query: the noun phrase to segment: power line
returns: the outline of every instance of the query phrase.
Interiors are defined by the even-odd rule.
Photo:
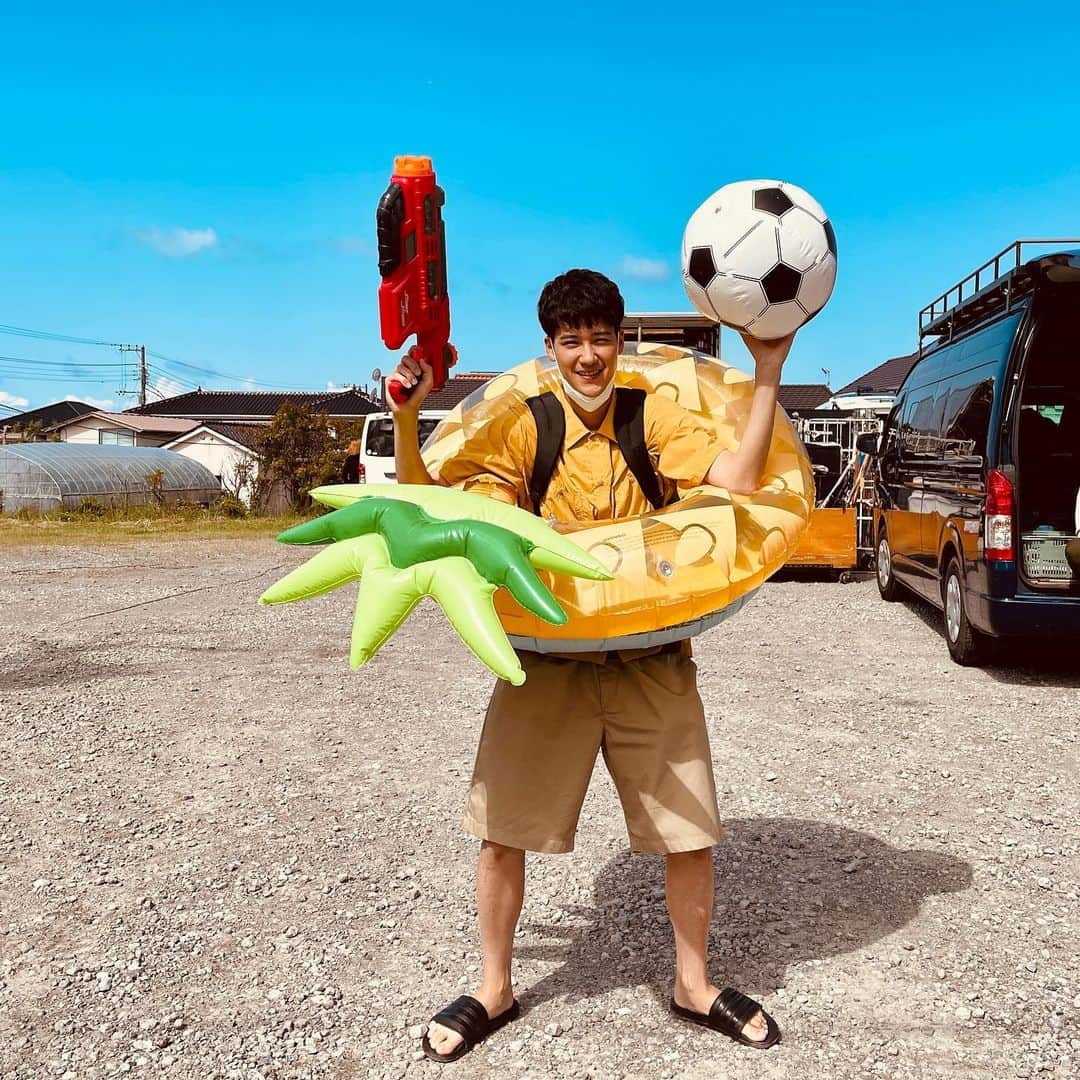
[[[116,343],[47,331],[37,330],[4,324],[0,324],[0,333],[25,337],[37,340],[46,340],[105,347],[115,347]]]
[[[124,366],[119,361],[105,362],[94,361],[86,362],[72,360],[58,361],[42,360],[34,358],[0,355],[0,363],[9,363],[46,368],[116,368]]]
[[[165,356],[148,349],[148,355],[164,363],[215,379],[249,384],[253,386],[267,389],[294,390],[296,386],[263,382],[249,377],[218,371]]]
[[[190,363],[147,349],[145,354],[169,366],[164,370],[155,368],[157,376],[167,378],[191,390],[202,389],[201,384],[177,373],[176,368],[210,379],[245,384],[254,388],[270,390],[297,390],[297,386],[266,382]],[[5,370],[5,375],[26,379],[36,378],[33,374],[27,374],[27,367],[41,372],[54,371],[66,378],[77,380],[81,377],[76,373],[92,368],[101,368],[117,372],[122,380],[126,374],[126,365],[119,363],[32,360],[28,358],[0,356],[0,362],[17,361],[26,368]],[[0,323],[0,333],[18,336],[34,340],[59,342],[131,351],[134,347],[115,342]]]

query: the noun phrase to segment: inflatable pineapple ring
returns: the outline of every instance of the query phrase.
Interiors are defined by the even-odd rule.
[[[807,453],[779,405],[762,487],[751,495],[735,495],[704,485],[683,491],[677,504],[637,517],[559,527],[613,574],[609,581],[541,574],[546,584],[569,617],[563,625],[552,625],[515,605],[504,589],[495,594],[496,611],[514,647],[547,653],[632,648],[661,644],[698,634],[735,613],[764,581],[784,564],[809,522],[814,500],[812,472]],[[737,447],[749,412],[753,385],[751,377],[703,353],[668,345],[631,344],[620,358],[615,383],[666,395],[712,425],[724,449]],[[471,437],[481,435],[489,421],[514,397],[521,401],[555,387],[557,379],[553,364],[545,358],[526,362],[492,379],[457,406],[432,433],[423,447],[423,457],[432,474]]]

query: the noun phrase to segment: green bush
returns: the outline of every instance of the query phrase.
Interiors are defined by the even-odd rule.
[[[214,508],[219,514],[227,518],[243,518],[247,516],[248,509],[244,502],[236,496],[230,493],[224,493],[216,504]]]

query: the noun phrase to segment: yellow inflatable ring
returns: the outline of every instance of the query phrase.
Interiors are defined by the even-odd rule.
[[[779,405],[762,488],[750,495],[733,495],[722,489],[702,486],[686,490],[676,504],[638,517],[571,525],[567,534],[610,569],[612,581],[594,581],[549,574],[542,575],[569,617],[565,626],[553,627],[518,607],[501,589],[496,595],[496,609],[514,647],[549,653],[645,647],[693,636],[729,617],[787,560],[807,526],[814,502],[812,471],[806,451]],[[750,407],[753,384],[751,377],[705,354],[680,347],[639,343],[620,358],[615,382],[666,395],[710,423],[724,448],[736,448]],[[514,399],[523,400],[553,388],[558,377],[550,360],[542,358],[522,364],[490,380],[447,415],[423,445],[423,457],[432,474],[471,437],[482,434],[488,422]]]

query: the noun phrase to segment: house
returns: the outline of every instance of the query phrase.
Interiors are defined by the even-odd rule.
[[[464,372],[450,376],[443,387],[431,393],[423,404],[423,412],[449,412],[472,393],[502,372],[488,372]]]
[[[61,442],[102,445],[142,447],[159,447],[198,426],[196,421],[182,418],[133,415],[129,413],[112,413],[95,410],[54,424],[45,429],[46,433],[57,436]]]
[[[259,454],[259,434],[267,425],[208,422],[194,423],[192,428],[166,444],[162,447],[199,462],[215,476],[223,489],[250,504],[258,474]],[[268,509],[279,509],[272,498]]]
[[[332,392],[221,390],[203,390],[202,388],[128,410],[128,414],[147,416],[184,418],[196,421],[232,424],[269,424],[280,407],[287,402],[306,405],[334,419],[357,420],[382,408],[378,400],[355,388]]]
[[[80,401],[66,400],[53,403],[3,418],[0,422],[0,443],[8,443],[25,441],[29,429],[31,438],[58,423],[96,411],[96,406]]]
[[[868,410],[880,415],[888,414],[898,390],[918,359],[918,352],[890,358],[835,392],[822,407],[845,411]]]
[[[830,390],[826,384],[781,384],[778,391],[778,402],[789,415],[797,416],[809,410],[819,409],[830,396]]]

